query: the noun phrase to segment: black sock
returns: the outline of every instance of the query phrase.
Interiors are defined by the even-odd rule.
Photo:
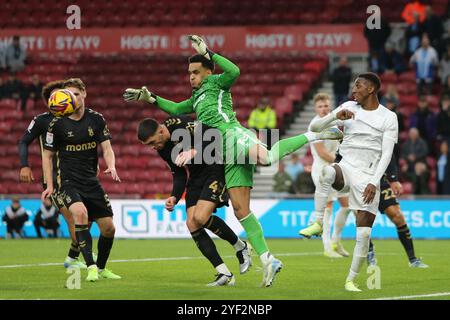
[[[88,267],[95,264],[92,254],[92,237],[88,228],[88,225],[75,225],[75,230],[77,241],[78,241],[81,252]]]
[[[404,224],[406,225],[397,228],[398,235],[399,239],[403,246],[407,254],[410,261],[416,259],[413,244],[413,240],[412,240],[409,228],[407,224]]]
[[[211,264],[216,267],[224,262],[221,258],[213,241],[210,237],[206,232],[204,228],[203,228],[191,233],[191,235],[197,246],[204,256],[209,260]]]
[[[369,252],[374,250],[374,246],[372,241],[370,238],[369,247]]]
[[[113,245],[114,238],[108,238],[101,235],[100,236],[98,242],[98,254],[97,261],[96,263],[99,269],[104,269],[106,265],[106,263],[109,257],[111,249]]]
[[[79,246],[77,242],[72,242],[70,248],[68,255],[69,257],[73,259],[77,259],[78,258],[80,254],[80,250]]]
[[[227,241],[228,242],[232,245],[236,244],[237,240],[238,242],[238,237],[230,227],[220,218],[216,216],[212,215],[211,216],[207,222],[205,223],[204,228],[208,229],[222,239]]]

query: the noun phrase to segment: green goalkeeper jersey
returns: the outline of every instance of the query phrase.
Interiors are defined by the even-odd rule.
[[[176,103],[158,96],[156,102],[159,108],[172,115],[176,115],[195,112],[198,120],[207,125],[214,128],[218,128],[224,134],[227,127],[228,128],[239,124],[232,106],[232,99],[230,89],[240,74],[239,68],[233,63],[227,59],[215,53],[211,59],[224,71],[222,74],[211,75],[204,79],[200,87],[193,90],[191,98],[178,103]]]

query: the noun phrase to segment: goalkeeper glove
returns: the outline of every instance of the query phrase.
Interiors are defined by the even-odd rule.
[[[134,89],[130,88],[126,89],[124,95],[123,93],[123,97],[126,102],[135,101],[143,101],[147,102],[151,104],[155,104],[157,96],[151,92],[144,86],[140,89]]]
[[[212,60],[211,59],[214,54],[215,53],[210,50],[209,50],[204,40],[200,37],[196,35],[189,35],[188,37],[192,44],[192,47],[196,50],[198,54],[202,55],[208,59],[208,60]]]

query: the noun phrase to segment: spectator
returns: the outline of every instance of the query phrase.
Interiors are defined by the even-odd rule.
[[[0,41],[0,75],[6,68],[6,47]]]
[[[6,208],[5,213],[2,219],[2,221],[6,222],[7,228],[7,232],[6,236],[8,239],[15,238],[15,232],[18,238],[23,238],[25,235],[23,231],[23,227],[25,223],[28,219],[28,215],[25,210],[21,205],[18,197],[12,197],[12,204]]]
[[[417,128],[410,128],[409,133],[409,137],[405,142],[402,147],[402,156],[406,161],[408,165],[408,172],[411,173],[414,171],[415,164],[419,162],[425,162],[426,158],[428,154],[428,148],[426,142],[420,137],[419,132]]]
[[[6,88],[2,77],[0,77],[0,100],[6,98],[7,96]]]
[[[415,22],[407,27],[405,31],[406,44],[405,55],[408,58],[419,48],[421,40],[423,33],[423,27],[419,20],[419,16],[415,14]]]
[[[410,116],[409,123],[409,128],[417,128],[421,137],[427,142],[428,147],[430,151],[433,150],[433,144],[436,137],[436,116],[433,112],[429,110],[428,106],[428,102],[426,96],[419,96],[418,106],[415,112]]]
[[[270,99],[267,97],[263,97],[258,103],[257,107],[251,112],[248,122],[248,126],[253,129],[257,130],[260,134],[261,141],[267,144],[270,149],[271,143],[271,129],[276,128],[276,120],[277,120],[275,111],[271,108],[270,103]],[[268,131],[263,131],[264,128]]]
[[[422,94],[426,93],[431,94],[432,86],[435,74],[434,69],[439,63],[437,53],[435,49],[429,45],[429,39],[427,35],[423,35],[422,40],[422,46],[416,50],[410,60],[410,63],[415,66],[416,74],[416,78],[418,94]]]
[[[300,162],[298,154],[293,153],[291,156],[290,162],[286,165],[285,170],[289,175],[291,177],[292,181],[295,181],[297,177],[298,174],[304,171],[304,168],[302,163]]]
[[[408,180],[412,182],[413,186],[413,194],[428,194],[429,190],[428,186],[429,174],[425,161],[428,154],[428,148],[426,143],[419,135],[419,131],[415,128],[411,128],[409,131],[409,137],[402,147],[402,155],[407,163],[407,172],[404,172]]]
[[[42,82],[40,80],[38,75],[33,75],[31,79],[31,83],[28,85],[27,90],[27,98],[30,99],[32,99],[35,104],[37,100],[41,98],[41,93],[43,86]]]
[[[393,84],[388,84],[387,89],[385,94],[381,99],[380,103],[386,106],[386,104],[388,100],[392,102],[396,106],[400,105],[399,104],[399,95],[397,91],[396,86]]]
[[[448,143],[447,141],[443,141],[440,145],[440,151],[439,155],[437,159],[437,165],[436,169],[437,169],[436,175],[437,183],[437,194],[441,195],[444,194],[450,194],[450,160],[449,156]]]
[[[339,66],[333,71],[332,76],[333,86],[333,90],[335,97],[335,107],[337,107],[344,102],[348,100],[350,82],[352,77],[352,69],[348,65],[348,61],[346,56],[342,56],[339,62]]]
[[[308,164],[304,166],[304,171],[298,174],[296,179],[294,183],[294,187],[295,193],[300,194],[314,194],[315,190],[315,186],[311,174],[312,166]]]
[[[34,221],[34,225],[38,238],[42,238],[41,230],[40,229],[41,227],[45,229],[48,236],[50,237],[57,238],[58,234],[59,223],[58,218],[59,213],[57,209],[53,206],[51,200],[47,197],[44,202],[41,206],[36,215]]]
[[[443,56],[440,62],[439,70],[439,74],[442,84],[445,85],[448,77],[450,76],[450,44],[448,47],[447,45],[447,50],[443,55]]]
[[[21,81],[16,77],[14,73],[9,74],[9,78],[6,83],[5,82],[4,89],[6,94],[6,98],[14,99],[18,102],[20,99],[21,103],[20,105],[22,110],[24,110],[26,106],[26,90],[23,85]]]
[[[370,61],[369,62],[371,66],[378,69],[380,65],[381,58],[384,54],[384,49],[386,42],[389,37],[391,33],[391,29],[386,19],[381,15],[380,28],[369,29],[366,23],[364,31],[364,35],[368,41]]]
[[[419,195],[430,194],[430,190],[428,184],[430,177],[430,175],[426,165],[424,162],[417,162],[415,165],[413,174],[409,173],[409,180],[412,182],[413,186],[413,193]]]
[[[426,18],[423,23],[423,30],[428,36],[430,41],[430,45],[439,51],[441,44],[441,39],[444,32],[442,21],[439,17],[435,15],[430,5],[426,5]]]
[[[279,196],[285,196],[292,191],[292,184],[293,182],[290,176],[285,170],[285,166],[284,162],[279,162],[278,171],[274,176],[273,179],[274,183],[273,188],[273,192],[274,192]]]
[[[442,95],[445,95],[450,96],[450,77],[449,75],[446,79],[445,83],[442,89]]]
[[[417,17],[421,23],[425,21],[426,15],[426,9],[424,5],[420,3],[421,2],[417,0],[413,0],[408,3],[403,10],[401,15],[405,22],[411,25],[415,22],[415,18],[417,15]]]
[[[9,71],[14,73],[22,71],[25,68],[26,50],[24,46],[20,44],[20,36],[15,35],[12,42],[6,49],[6,65]]]
[[[443,95],[441,101],[440,106],[440,110],[437,116],[437,127],[436,125],[437,136],[439,140],[442,140],[447,142],[447,144],[450,144],[450,96],[446,95]]]
[[[390,98],[387,98],[383,97],[383,102],[380,103],[393,112],[397,115],[398,125],[398,129],[399,133],[405,130],[404,121],[404,117],[402,113],[397,110],[397,104],[396,104],[394,99]],[[394,153],[396,159],[400,159],[400,149],[399,144],[395,144],[394,147],[393,153]]]
[[[398,122],[398,128],[399,132],[401,132],[405,129],[404,122],[404,117],[402,113],[397,110],[397,106],[398,100],[396,100],[393,98],[387,98],[383,97],[383,105],[393,112],[396,113]]]
[[[382,54],[380,63],[381,67],[381,73],[386,72],[394,72],[398,74],[402,73],[406,68],[403,62],[403,58],[400,53],[396,50],[392,44],[388,42],[387,44],[386,42],[384,53]]]

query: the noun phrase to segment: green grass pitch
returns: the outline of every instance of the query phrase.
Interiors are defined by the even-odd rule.
[[[403,248],[398,240],[374,240],[378,262],[381,272],[381,289],[368,289],[366,283],[368,276],[365,265],[358,281],[363,293],[347,293],[342,288],[351,262],[350,258],[330,259],[322,256],[322,245],[319,239],[310,240],[296,239],[272,239],[268,240],[271,251],[283,261],[284,267],[271,288],[259,288],[262,274],[258,257],[254,256],[254,264],[248,274],[238,275],[238,263],[231,246],[219,239],[215,242],[224,260],[236,277],[236,285],[232,287],[221,287],[209,288],[204,285],[214,278],[215,271],[207,260],[203,258],[191,240],[116,240],[107,267],[124,278],[120,280],[101,280],[95,283],[89,283],[84,280],[87,274],[85,270],[81,271],[81,290],[64,288],[68,276],[62,265],[70,244],[69,239],[51,240],[26,240],[0,240],[0,299],[169,299],[178,300],[227,299],[231,300],[256,299],[269,300],[280,299],[284,300],[303,299],[364,299],[383,298],[420,295],[416,299],[450,299],[450,240],[418,240],[414,242],[417,254],[426,263],[430,265],[429,269],[410,269]],[[343,245],[351,252],[355,241],[346,240]],[[441,294],[432,296],[421,296],[430,294]]]

